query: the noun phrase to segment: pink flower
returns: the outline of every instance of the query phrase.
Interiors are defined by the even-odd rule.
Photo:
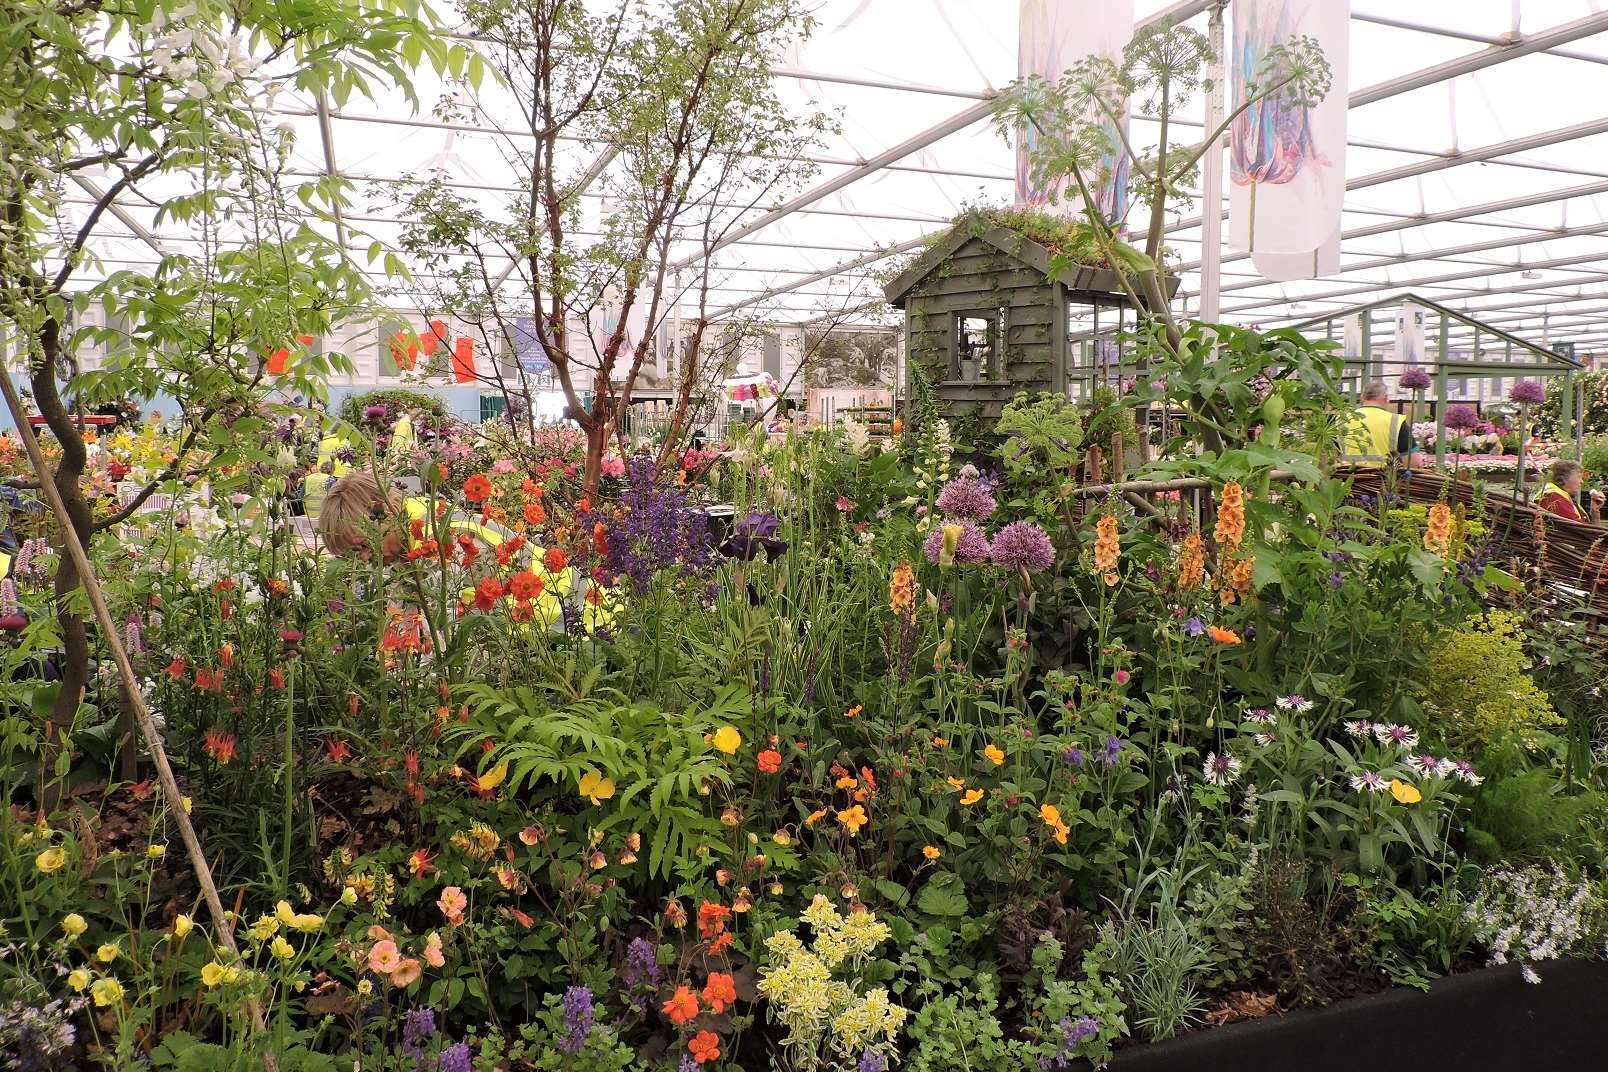
[[[1123,669],[1118,669],[1115,673],[1113,678],[1116,684],[1120,686],[1125,685],[1129,682],[1130,678],[1129,672]]]
[[[431,932],[427,938],[422,954],[425,962],[433,968],[441,968],[445,965],[440,936],[435,932]]]
[[[603,475],[611,477],[621,477],[625,475],[626,469],[624,461],[618,455],[608,454],[601,460],[601,471]]]
[[[505,475],[512,473],[515,468],[514,462],[510,459],[500,459],[492,465],[491,470],[494,474]]]
[[[388,938],[376,943],[369,952],[368,963],[371,970],[379,974],[388,975],[397,970],[402,962],[396,943]]]
[[[463,920],[463,914],[467,906],[467,899],[460,887],[450,886],[445,888],[437,902],[438,906],[448,921],[455,926],[460,925]]]
[[[389,975],[390,984],[400,989],[408,986],[419,979],[422,974],[422,969],[418,960],[414,958],[405,958],[398,965]]]

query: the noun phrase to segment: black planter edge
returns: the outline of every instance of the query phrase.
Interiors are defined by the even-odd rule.
[[[1403,987],[1326,1006],[1200,1030],[1165,1042],[1118,1050],[1109,1066],[1112,1072],[1159,1072],[1182,1069],[1233,1069],[1237,1072],[1352,1072],[1376,1059],[1413,1055],[1431,1060],[1419,1067],[1478,1072],[1517,1069],[1533,1072],[1592,1068],[1608,1048],[1608,961],[1560,960],[1537,965],[1541,984],[1525,983],[1517,964],[1482,969],[1438,979],[1427,992]]]

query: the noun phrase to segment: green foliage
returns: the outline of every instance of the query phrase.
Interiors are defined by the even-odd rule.
[[[1362,936],[1359,941],[1360,967],[1386,976],[1394,983],[1427,990],[1432,981],[1451,972],[1472,941],[1472,928],[1466,917],[1467,902],[1454,882],[1427,890],[1420,897],[1396,887],[1375,888],[1363,885],[1359,892],[1357,920]],[[1347,888],[1360,885],[1348,875]]]
[[[1474,858],[1493,863],[1501,860],[1538,861],[1549,859],[1587,863],[1601,859],[1608,837],[1608,794],[1598,791],[1567,793],[1550,770],[1538,768],[1495,780],[1482,787],[1474,801],[1467,834]]]
[[[1012,231],[1044,247],[1058,257],[1067,259],[1072,264],[1101,268],[1111,266],[1106,251],[1097,232],[1087,224],[1068,217],[1023,207],[985,206],[969,211],[955,218],[955,224],[979,227],[985,224]]]
[[[1516,748],[1536,748],[1545,729],[1563,724],[1546,696],[1531,679],[1518,619],[1508,612],[1494,611],[1470,619],[1464,627],[1449,634],[1431,651],[1428,662],[1429,676],[1422,691],[1422,703],[1433,732],[1461,749],[1479,752]]]
[[[342,401],[339,415],[341,420],[354,426],[361,427],[372,423],[363,415],[366,408],[377,405],[385,406],[388,412],[383,427],[387,430],[404,413],[417,422],[433,427],[448,419],[444,403],[434,394],[402,388],[381,388],[345,397]]]
[[[1585,435],[1593,437],[1608,435],[1608,368],[1578,372],[1575,377],[1575,400],[1584,400],[1584,418],[1579,424]],[[1547,378],[1546,401],[1536,410],[1537,429],[1541,434],[1561,438],[1563,429],[1562,410],[1564,379],[1561,375]],[[1606,468],[1595,468],[1598,473],[1608,472]]]
[[[1077,407],[1061,395],[1045,391],[1034,397],[1022,391],[1006,404],[994,430],[1004,440],[996,449],[1013,493],[1030,504],[1035,517],[1053,517],[1061,483],[1068,478],[1081,456],[1083,423]]]

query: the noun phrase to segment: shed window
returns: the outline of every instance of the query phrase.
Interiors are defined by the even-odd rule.
[[[967,382],[987,382],[998,378],[997,361],[999,333],[999,319],[996,314],[964,313],[955,316],[954,333],[954,351],[951,363],[950,374],[952,379]]]

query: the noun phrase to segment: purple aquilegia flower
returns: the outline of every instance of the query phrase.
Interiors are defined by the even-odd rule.
[[[1070,745],[1062,751],[1062,760],[1075,768],[1082,768],[1085,762],[1085,756],[1081,749],[1076,745]]]
[[[1398,381],[1401,388],[1407,390],[1425,390],[1431,385],[1431,378],[1425,369],[1416,366],[1409,368],[1403,372]]]
[[[957,519],[981,520],[987,518],[995,511],[997,504],[987,485],[977,479],[962,477],[950,481],[939,494],[935,502],[937,509],[949,517]]]
[[[973,520],[965,519],[949,523],[960,525],[962,530],[955,546],[954,561],[960,565],[972,565],[987,562],[990,552],[989,542],[982,529]],[[936,564],[940,562],[946,525],[936,525],[923,543],[923,553],[929,562]]]
[[[1336,570],[1329,575],[1327,582],[1330,587],[1337,589],[1344,586],[1346,576],[1343,571]]]
[[[1040,572],[1053,564],[1055,555],[1053,544],[1043,530],[1031,522],[1018,521],[1007,525],[996,534],[991,549],[991,556],[995,565],[1008,570],[1022,569],[1029,573]]]
[[[438,1072],[473,1072],[471,1053],[467,1042],[458,1042],[442,1051],[438,1058]]]
[[[562,1052],[573,1055],[581,1051],[593,1028],[594,1017],[593,996],[591,989],[583,984],[567,988],[562,1001],[565,1035],[557,1044]]]
[[[1183,628],[1185,633],[1189,636],[1194,637],[1198,637],[1202,635],[1206,632],[1206,625],[1197,617],[1190,617],[1184,624]]]
[[[404,1053],[417,1060],[423,1057],[423,1043],[436,1033],[436,1020],[435,1011],[430,1007],[419,1007],[410,1010],[405,1014],[402,1032],[402,1048]]]
[[[1115,767],[1120,759],[1125,743],[1116,736],[1112,735],[1107,738],[1095,757],[1109,768]]]
[[[1472,405],[1458,404],[1447,407],[1444,418],[1444,423],[1446,428],[1465,434],[1473,431],[1479,425],[1479,418],[1477,410]]]
[[[1544,387],[1538,380],[1528,379],[1521,379],[1515,383],[1509,392],[1508,397],[1511,402],[1524,405],[1538,405],[1544,403],[1546,398],[1546,392]]]

